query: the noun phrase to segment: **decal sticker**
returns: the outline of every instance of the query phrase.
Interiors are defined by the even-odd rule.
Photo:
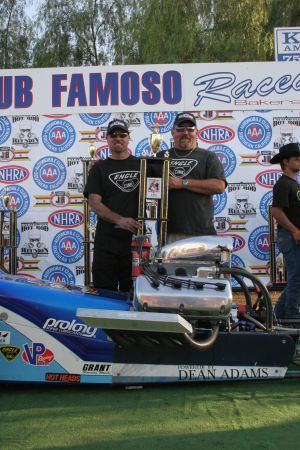
[[[10,343],[10,337],[11,333],[7,331],[0,331],[0,345],[9,345]]]
[[[77,374],[72,374],[54,373],[46,373],[45,377],[45,381],[62,382],[66,382],[79,383],[81,379],[81,375]]]
[[[0,348],[0,352],[2,356],[6,359],[6,361],[10,362],[17,358],[21,351],[21,348],[20,348],[16,346],[9,346],[5,345],[7,346],[1,346]]]
[[[31,348],[27,343],[23,345],[24,349],[22,353],[22,358],[24,362],[32,366],[43,366],[50,365],[54,359],[54,355],[51,350],[47,349],[42,343],[32,343]]]

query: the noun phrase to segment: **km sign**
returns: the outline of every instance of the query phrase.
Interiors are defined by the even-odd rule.
[[[275,61],[300,61],[300,28],[293,27],[291,28],[274,28],[275,50]]]

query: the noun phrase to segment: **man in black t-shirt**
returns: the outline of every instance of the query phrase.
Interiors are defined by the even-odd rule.
[[[118,290],[122,292],[128,292],[132,286],[132,257],[131,248],[132,234],[136,234],[141,227],[140,223],[135,219],[138,214],[138,207],[140,164],[139,159],[129,154],[128,150],[129,138],[129,132],[126,122],[115,119],[108,124],[107,133],[107,139],[111,154],[106,160],[98,160],[90,170],[84,194],[88,199],[91,210],[97,214],[98,218],[94,247],[94,257],[92,270],[94,286],[101,289]]]
[[[174,140],[174,147],[169,150],[171,160],[170,165],[168,212],[167,239],[167,243],[171,243],[178,240],[194,236],[209,235],[217,235],[213,223],[214,211],[213,194],[223,194],[226,186],[226,179],[222,165],[218,157],[214,152],[204,149],[196,147],[197,129],[195,116],[189,112],[183,112],[176,115],[171,133]]]
[[[290,143],[280,148],[279,153],[270,160],[271,164],[280,163],[283,173],[281,177],[276,183],[273,190],[273,199],[272,214],[278,223],[277,230],[277,244],[280,251],[283,255],[285,259],[285,263],[288,274],[288,283],[278,300],[275,306],[275,313],[277,317],[289,319],[300,319],[300,216],[300,185],[297,181],[297,175],[300,170],[300,150],[297,143]]]

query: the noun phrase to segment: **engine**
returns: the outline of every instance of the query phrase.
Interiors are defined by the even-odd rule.
[[[217,275],[217,270],[220,265],[230,266],[232,246],[232,238],[213,236],[205,236],[186,239],[167,245],[157,251],[149,262],[145,261],[142,265],[144,275],[137,277],[135,288],[135,309],[142,311],[179,314],[187,320],[219,320],[226,321],[230,314],[232,302],[232,295],[230,282],[226,277]]]

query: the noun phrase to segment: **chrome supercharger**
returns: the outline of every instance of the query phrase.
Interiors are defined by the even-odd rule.
[[[230,266],[232,247],[232,239],[226,237],[206,236],[204,237],[194,237],[178,241],[158,249],[151,260],[143,260],[141,266],[144,274],[137,277],[135,285],[134,304],[136,310],[154,312],[166,312],[180,315],[188,320],[216,320],[227,321],[230,314],[232,302],[232,293],[229,279],[217,274],[217,270],[221,263]]]

